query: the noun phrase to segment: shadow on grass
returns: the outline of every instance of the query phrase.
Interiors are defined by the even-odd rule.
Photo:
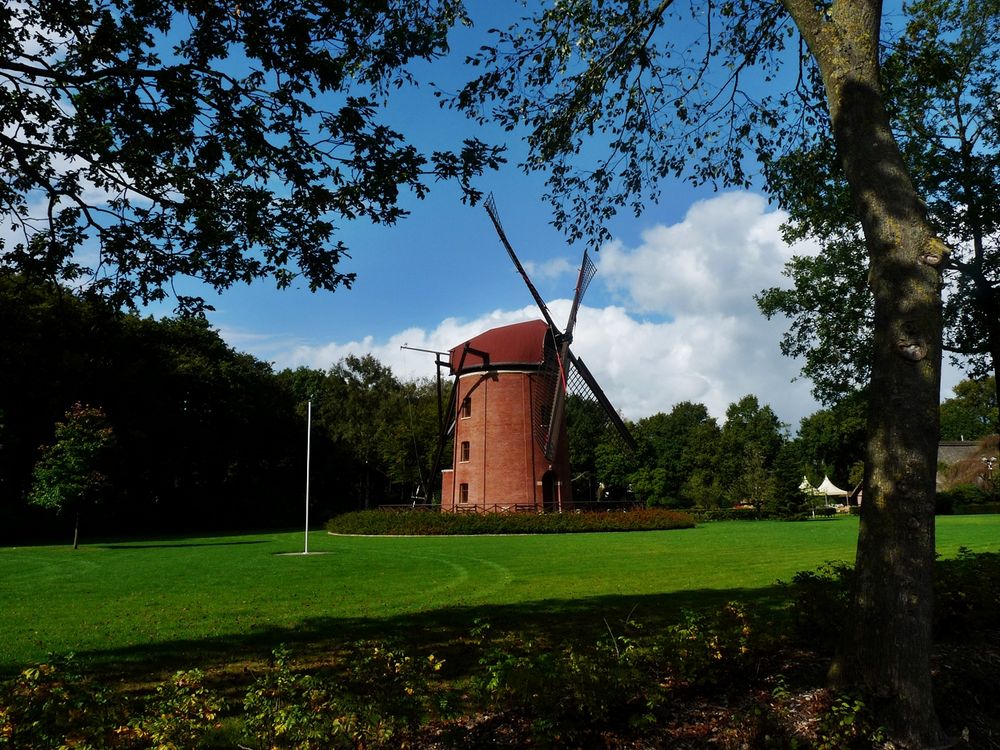
[[[451,678],[466,676],[479,658],[472,633],[481,622],[490,625],[490,639],[499,641],[512,636],[555,648],[567,643],[586,645],[612,634],[620,635],[626,632],[626,622],[638,623],[647,634],[681,619],[684,610],[711,611],[730,601],[741,601],[760,614],[777,614],[788,602],[780,584],[758,589],[698,590],[656,595],[602,596],[565,600],[545,600],[509,605],[457,606],[384,618],[340,618],[332,616],[309,617],[292,627],[261,627],[245,633],[196,639],[173,640],[128,647],[76,652],[77,661],[95,675],[118,675],[141,679],[166,674],[177,669],[246,666],[266,661],[277,646],[285,644],[294,657],[315,664],[336,663],[338,653],[358,641],[382,641],[398,645],[414,656],[434,654],[449,661]],[[0,673],[10,673],[25,665],[0,664]]]

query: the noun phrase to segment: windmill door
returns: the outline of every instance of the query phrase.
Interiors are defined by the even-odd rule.
[[[550,470],[543,475],[541,484],[542,488],[542,499],[544,511],[550,512],[556,509],[556,475],[554,471]]]

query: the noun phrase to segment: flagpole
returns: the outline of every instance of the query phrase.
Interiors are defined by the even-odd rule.
[[[311,415],[312,407],[310,398],[307,407],[307,441],[306,464],[305,503],[305,521],[304,544],[304,554],[308,554],[309,510],[310,478],[311,448]]]

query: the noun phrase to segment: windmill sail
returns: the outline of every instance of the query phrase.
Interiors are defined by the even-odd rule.
[[[584,295],[590,283],[596,274],[597,270],[596,265],[592,262],[586,249],[583,254],[576,287],[564,338],[572,340],[572,336],[576,323],[578,311]]]
[[[501,224],[493,196],[490,194],[484,204],[486,210],[502,243],[507,251],[515,266],[524,281],[541,312],[546,322],[552,330],[554,335],[558,336],[559,332],[544,301],[533,284],[518,258],[505,233]]]
[[[553,461],[564,431],[567,391],[597,405],[604,413],[608,424],[612,425],[627,446],[634,448],[635,443],[623,421],[583,362],[573,355],[570,348],[582,299],[596,273],[596,267],[584,249],[566,329],[561,331],[557,328],[546,305],[518,258],[502,227],[492,193],[485,202],[485,208],[503,245],[529,290],[551,332],[551,346],[547,343],[544,361],[536,378],[533,398],[538,407],[533,419],[534,436],[548,460]]]
[[[586,401],[592,401],[600,407],[604,414],[606,420],[605,425],[611,428],[623,444],[632,450],[636,449],[635,441],[621,417],[583,361],[571,354],[567,388],[570,393]]]
[[[576,324],[578,311],[583,297],[597,270],[585,249],[582,258],[572,304],[566,328],[561,337],[560,341],[558,362],[561,376],[557,383],[553,398],[549,435],[544,447],[545,456],[551,461],[559,441],[565,420],[565,404],[571,353],[569,348]]]

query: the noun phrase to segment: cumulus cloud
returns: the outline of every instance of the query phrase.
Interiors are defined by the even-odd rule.
[[[750,193],[728,193],[692,205],[682,221],[670,226],[658,225],[642,233],[642,242],[637,248],[627,248],[619,241],[612,241],[601,250],[599,261],[600,275],[611,290],[621,295],[630,309],[636,312],[675,315],[698,315],[718,313],[729,315],[758,315],[752,294],[780,281],[780,272],[791,255],[816,252],[814,247],[804,244],[791,248],[780,239],[779,226],[788,217],[781,211],[769,211],[764,197]]]
[[[636,248],[614,240],[600,251],[597,284],[603,284],[613,294],[615,305],[581,307],[573,350],[584,360],[616,406],[629,418],[635,419],[672,408],[675,403],[687,400],[704,403],[715,417],[722,418],[729,404],[752,392],[795,429],[800,418],[816,410],[806,381],[791,382],[801,365],[781,355],[777,347],[784,321],[768,321],[756,310],[753,295],[765,287],[781,283],[783,263],[794,253],[813,252],[809,246],[788,247],[780,238],[779,227],[785,216],[769,207],[762,197],[747,193],[729,193],[694,204],[678,224],[655,226],[643,233]],[[539,317],[536,308],[529,306],[513,310],[495,310],[471,319],[446,318],[432,329],[409,328],[380,341],[368,336],[350,341],[313,345],[286,341],[284,348],[273,346],[271,359],[280,367],[305,366],[327,368],[348,354],[372,353],[404,377],[433,377],[433,356],[400,349],[401,344],[443,352],[490,328]],[[561,322],[568,315],[570,300],[560,299],[548,303],[554,318]],[[558,260],[550,268],[561,269]]]
[[[346,342],[330,342],[319,346],[301,342],[273,340],[256,344],[253,349],[272,360],[277,368],[293,368],[302,366],[327,369],[346,356],[371,354],[392,368],[398,376],[406,378],[430,377],[434,375],[434,356],[401,348],[405,345],[414,348],[445,352],[484,331],[496,327],[538,318],[537,307],[527,306],[520,309],[508,311],[496,310],[473,319],[465,320],[453,317],[447,318],[431,330],[414,327],[402,330],[381,341],[369,336]],[[239,331],[221,330],[223,337],[232,344],[242,335]]]
[[[554,279],[569,274],[575,274],[577,270],[577,266],[572,263],[565,257],[560,257],[540,263],[533,261],[524,261],[522,264],[528,274],[533,280]]]

